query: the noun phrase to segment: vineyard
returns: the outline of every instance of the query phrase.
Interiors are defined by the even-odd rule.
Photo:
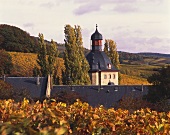
[[[134,85],[132,84],[138,85],[142,85],[140,84],[146,85],[150,85],[150,84],[147,80],[147,79],[135,76],[125,75],[127,74],[121,74],[121,78],[120,85]]]
[[[131,76],[135,76],[141,78],[147,78],[153,74],[153,73],[157,73],[157,71],[154,71],[161,68],[161,66],[151,65],[139,65],[125,64],[121,64],[120,72],[123,74],[129,75]]]
[[[8,100],[0,100],[0,134],[8,135],[9,134],[43,134],[41,135],[54,134],[59,135],[66,134],[64,135],[72,134],[89,135],[87,134],[98,135],[103,134],[108,135],[112,134],[113,135],[119,135],[117,134],[126,135],[165,135],[170,134],[170,111],[169,113],[153,111],[148,108],[144,109],[137,110],[131,113],[127,110],[120,109],[116,110],[113,108],[107,109],[101,106],[95,108],[91,107],[88,103],[84,103],[79,100],[72,104],[73,105],[68,105],[60,102],[58,103],[46,100],[44,100],[42,104],[38,101],[35,103],[29,103],[29,101],[25,99],[21,102],[16,103],[10,99]]]
[[[33,70],[36,66],[37,67],[39,68],[39,64],[38,66],[36,59],[37,61],[37,54],[31,53],[12,52],[9,52],[10,56],[12,57],[12,61],[13,67],[11,72],[11,76],[13,76],[28,77],[33,76]],[[56,67],[55,70],[55,74],[59,81],[59,84],[62,84],[62,74],[65,70],[64,62],[62,58],[58,58],[56,59],[57,63],[55,66]]]
[[[14,76],[33,76],[33,68],[35,67],[39,67],[36,61],[37,57],[37,55],[32,53],[23,53],[13,52],[9,52],[10,56],[11,54],[13,67],[11,74]]]

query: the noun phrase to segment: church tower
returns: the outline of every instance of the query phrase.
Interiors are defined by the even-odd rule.
[[[92,51],[102,51],[102,42],[103,38],[101,34],[99,33],[97,28],[97,24],[96,23],[96,28],[95,32],[91,35],[92,47]]]
[[[86,56],[86,58],[90,66],[90,68],[89,73],[92,85],[109,85],[107,84],[111,82],[114,83],[116,85],[118,85],[118,69],[115,68],[111,62],[108,56],[102,50],[102,45],[103,35],[98,32],[98,28],[96,24],[96,29],[95,31],[91,36],[92,49]]]

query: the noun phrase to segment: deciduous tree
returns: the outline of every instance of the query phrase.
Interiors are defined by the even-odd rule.
[[[64,32],[65,34],[65,45],[66,49],[64,53],[64,57],[66,70],[65,79],[68,79],[69,77],[72,79],[72,83],[75,84],[88,84],[90,83],[90,79],[88,74],[89,68],[89,66],[84,54],[84,49],[82,45],[83,44],[82,41],[81,29],[80,26],[75,26],[75,28],[71,27],[70,25],[66,25],[65,28]],[[69,82],[67,81],[66,83],[68,84]]]
[[[51,43],[52,44],[48,45],[48,56],[47,53],[47,48],[46,48],[47,46],[44,40],[43,34],[39,34],[40,51],[39,52],[37,58],[37,63],[39,64],[40,68],[40,69],[42,76],[47,76],[45,75],[50,74],[53,78],[54,83],[61,84],[62,84],[62,73],[65,72],[65,67],[62,60],[58,58],[58,56],[59,52],[58,52],[56,43],[52,40],[51,39]],[[37,68],[35,68],[34,71],[35,74],[37,74]]]
[[[78,60],[80,72],[78,78],[80,78],[80,84],[90,84],[90,78],[88,72],[90,69],[89,65],[85,57],[84,52],[83,44],[82,40],[81,27],[79,26],[75,26],[75,28],[76,42],[78,49]]]
[[[48,71],[52,76],[54,74],[55,64],[57,61],[56,62],[59,53],[58,52],[56,43],[52,40],[51,39],[51,44],[49,48],[48,63]]]
[[[109,40],[107,40],[105,39],[104,47],[104,51],[107,55],[108,57],[109,55]]]
[[[153,84],[151,88],[149,90],[147,97],[149,101],[154,102],[159,101],[166,98],[169,99],[170,99],[170,66],[166,66],[168,67],[164,67],[160,70],[158,70],[158,73],[154,73],[153,75],[148,78],[148,81]]]
[[[56,60],[57,62],[55,64],[54,75],[53,76],[55,81],[55,85],[56,84],[62,85],[63,83],[63,74],[64,74],[66,69],[64,64],[64,60],[61,58],[57,58]]]
[[[44,38],[43,34],[39,33],[39,41],[40,49],[38,53],[37,60],[38,65],[39,63],[40,69],[42,76],[46,76],[48,72],[47,67],[47,61],[46,57],[47,53],[46,48],[46,43],[44,42]]]
[[[115,43],[114,41],[110,39],[106,39],[105,41],[104,48],[104,52],[107,54],[111,61],[114,66],[118,69],[120,68],[119,55],[117,51],[116,41]]]
[[[12,62],[12,58],[11,58],[10,54],[7,54],[9,53],[4,50],[0,50],[0,75],[6,74],[10,74],[11,70],[13,66]]]
[[[117,51],[117,46],[115,41],[114,43],[114,41],[110,39],[106,39],[105,42],[104,47],[104,51],[110,59],[113,65],[118,69],[120,69],[119,55]],[[121,74],[119,72],[119,83],[121,79]]]

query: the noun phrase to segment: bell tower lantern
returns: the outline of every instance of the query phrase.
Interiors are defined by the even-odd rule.
[[[91,35],[92,45],[92,51],[102,51],[102,43],[103,37],[102,36],[98,31],[97,27],[98,27],[96,23],[96,31]]]

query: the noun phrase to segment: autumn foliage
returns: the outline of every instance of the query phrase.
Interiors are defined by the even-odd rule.
[[[66,134],[64,135],[73,134],[89,135],[94,134],[105,134],[103,135],[110,134],[114,135],[121,134],[138,134],[136,135],[145,134],[149,135],[158,134],[164,135],[170,134],[170,112],[167,113],[163,112],[151,111],[149,108],[137,110],[130,114],[129,111],[120,109],[116,110],[113,108],[107,109],[101,106],[95,108],[91,107],[88,103],[84,103],[78,100],[74,103],[70,105],[60,102],[59,103],[53,102],[49,102],[48,100],[44,100],[43,103],[37,102],[33,104],[29,103],[29,100],[24,99],[22,102],[15,103],[13,100],[9,99],[10,100],[0,100],[0,134],[55,134],[59,135]]]
[[[13,90],[12,92],[12,86],[11,85],[7,83],[2,80],[0,80],[0,99],[10,99],[8,98],[12,97]]]
[[[6,74],[10,74],[13,64],[12,66],[11,56],[8,54],[9,53],[4,50],[0,50],[0,75]]]

